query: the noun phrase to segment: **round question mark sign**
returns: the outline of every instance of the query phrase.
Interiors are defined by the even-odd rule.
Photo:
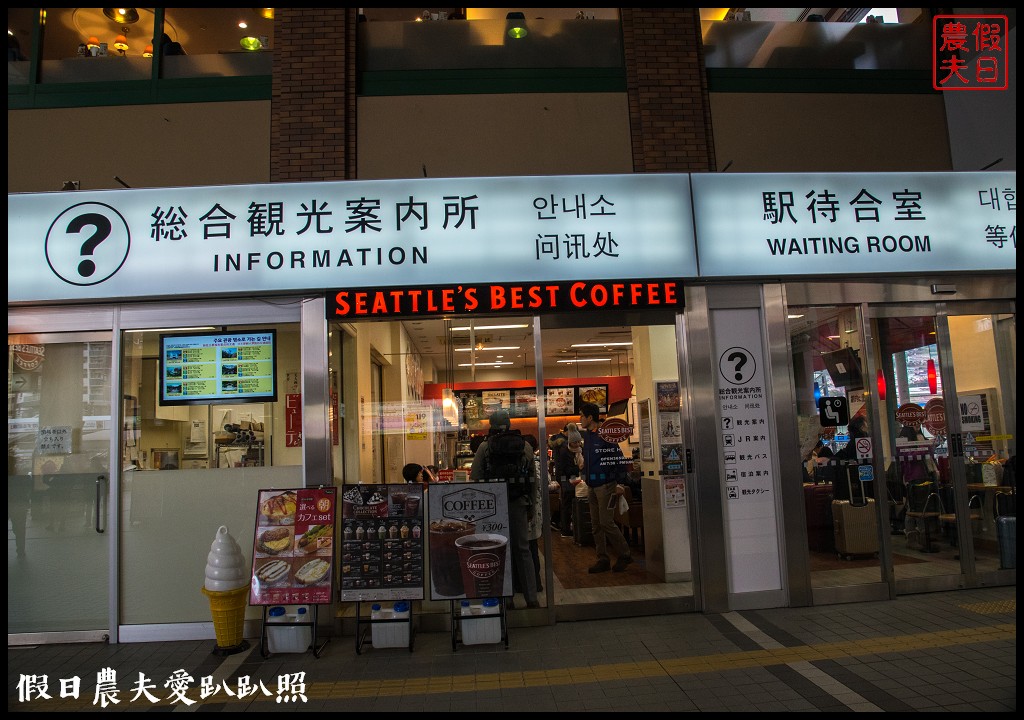
[[[750,353],[742,347],[731,347],[722,354],[719,364],[720,374],[727,383],[734,385],[740,385],[749,381],[754,375],[756,368],[756,364]]]
[[[130,233],[126,220],[113,208],[102,203],[84,202],[70,207],[59,215],[51,225],[46,235],[45,248],[47,263],[55,274],[69,284],[80,286],[96,285],[108,279],[122,267],[127,258],[130,247]]]

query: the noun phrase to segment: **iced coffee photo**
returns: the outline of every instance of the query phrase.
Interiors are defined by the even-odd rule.
[[[462,567],[460,561],[459,551],[456,546],[456,541],[462,537],[471,535],[477,530],[474,523],[457,520],[443,519],[429,522],[429,546],[431,582],[433,595],[445,598],[465,596]]]

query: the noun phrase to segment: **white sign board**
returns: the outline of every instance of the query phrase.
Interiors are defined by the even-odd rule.
[[[8,303],[298,291],[336,287],[415,286],[450,283],[454,272],[461,283],[612,279],[697,276],[688,174],[613,175],[356,181],[24,194],[8,195]]]
[[[718,423],[722,450],[724,507],[729,563],[730,592],[738,593],[781,589],[781,570],[779,562],[775,488],[771,459],[775,445],[772,435],[764,372],[765,364],[761,341],[761,325],[758,309],[722,309],[711,312],[714,355],[718,360],[718,371],[715,375]]]
[[[1016,172],[979,173],[833,173],[779,174],[692,174],[700,277],[791,276],[850,275],[963,271],[1003,271],[1016,269]]]

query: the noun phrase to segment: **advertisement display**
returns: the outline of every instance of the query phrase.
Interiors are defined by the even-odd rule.
[[[162,406],[223,403],[274,402],[277,398],[275,363],[276,359],[276,333],[273,329],[234,333],[184,334],[165,334],[160,337],[160,386],[159,401]]]
[[[424,570],[423,532],[424,522],[423,485],[402,483],[349,486],[342,494],[341,600],[345,601],[422,599]]]
[[[252,580],[249,605],[304,604],[330,604],[331,595],[337,489],[333,487],[259,490],[253,546]]]
[[[512,596],[512,572],[508,546],[510,535],[507,486],[504,482],[476,483],[431,486],[428,496],[430,581],[431,600]]]

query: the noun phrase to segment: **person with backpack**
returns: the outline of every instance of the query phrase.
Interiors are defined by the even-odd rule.
[[[539,608],[534,569],[529,540],[529,522],[535,512],[542,512],[533,503],[533,490],[538,481],[533,449],[519,431],[511,429],[511,418],[506,410],[498,410],[490,415],[488,435],[476,451],[470,473],[470,480],[477,482],[506,482],[508,487],[509,539],[508,553],[512,563],[513,585],[525,596],[527,608]]]
[[[596,404],[584,402],[580,407],[580,425],[583,429],[583,467],[581,475],[588,488],[588,498],[597,562],[587,570],[592,574],[609,571],[623,572],[632,561],[629,545],[614,521],[614,512],[609,502],[618,495],[617,485],[625,476],[625,458],[619,446],[602,438],[598,433],[600,410]],[[613,565],[610,560],[609,544],[617,557]]]

